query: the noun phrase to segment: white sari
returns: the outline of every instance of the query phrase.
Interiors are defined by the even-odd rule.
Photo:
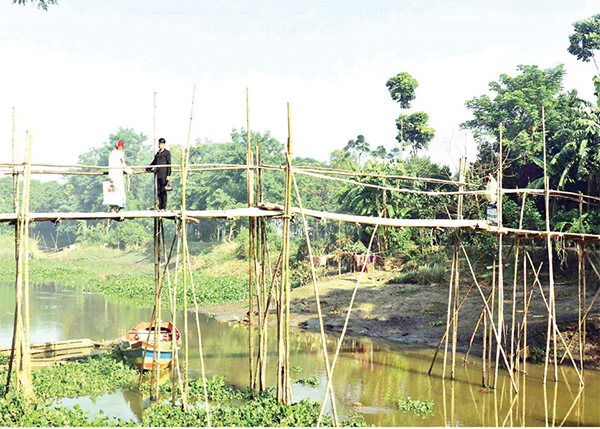
[[[124,152],[115,148],[112,151],[109,156],[108,164],[109,168],[109,181],[103,183],[104,191],[104,197],[103,204],[125,208],[126,198],[124,178],[124,174],[132,174],[134,170],[128,169],[124,159]]]

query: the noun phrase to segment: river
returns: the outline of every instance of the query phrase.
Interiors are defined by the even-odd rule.
[[[580,391],[578,378],[572,367],[559,367],[559,382],[550,381],[544,386],[542,365],[528,365],[528,376],[519,375],[516,381],[520,391],[519,396],[513,393],[510,379],[505,371],[501,370],[496,389],[481,389],[481,360],[470,356],[469,364],[464,364],[460,355],[455,381],[441,379],[441,361],[439,357],[431,377],[427,375],[434,350],[418,348],[387,341],[365,338],[349,338],[344,344],[335,370],[333,386],[336,396],[336,408],[341,419],[360,411],[368,424],[379,426],[549,426],[600,426],[600,372],[586,371],[584,375],[585,388]],[[30,288],[31,339],[32,343],[72,339],[89,338],[96,340],[108,340],[116,338],[138,323],[151,317],[151,310],[130,307],[109,302],[101,295],[53,285],[37,285]],[[207,375],[217,374],[225,376],[226,382],[242,389],[248,384],[248,330],[242,325],[218,322],[201,316],[203,347]],[[316,377],[319,383],[317,387],[293,383],[293,400],[307,398],[322,401],[326,383],[326,377],[320,335],[311,332],[292,330],[290,366],[294,368],[292,379]],[[148,401],[133,391],[119,391],[92,399],[87,397],[62,399],[62,405],[78,405],[92,414],[101,409],[109,416],[138,419]],[[0,284],[0,348],[11,344],[14,304],[14,287],[9,284]],[[396,403],[400,397],[434,401],[433,413],[424,417],[398,410]],[[192,377],[199,377],[198,341],[193,315],[190,320],[190,371]],[[276,334],[272,329],[270,336],[268,384],[273,385],[275,380]],[[328,348],[332,357],[337,339],[335,335],[328,335]]]

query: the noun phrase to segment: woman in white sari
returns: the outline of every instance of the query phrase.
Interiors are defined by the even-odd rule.
[[[119,212],[125,208],[126,198],[124,178],[124,174],[132,174],[134,171],[127,167],[124,158],[124,144],[122,140],[119,140],[117,144],[110,154],[108,162],[109,170],[108,176],[109,180],[104,183],[104,199],[103,204],[111,206],[110,211],[113,212]]]

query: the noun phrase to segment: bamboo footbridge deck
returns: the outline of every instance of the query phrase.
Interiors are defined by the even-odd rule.
[[[600,234],[569,233],[558,231],[540,231],[493,226],[486,220],[454,219],[407,219],[389,218],[343,214],[291,207],[292,215],[300,216],[302,214],[317,219],[347,222],[357,224],[404,228],[463,229],[495,234],[508,235],[512,237],[539,239],[548,236],[554,239],[563,239],[576,242],[595,243],[600,242]],[[281,219],[284,215],[284,207],[276,204],[262,203],[255,207],[220,210],[175,210],[159,211],[153,210],[131,211],[123,211],[119,213],[103,212],[82,212],[28,213],[28,221],[33,222],[40,222],[47,221],[58,223],[64,220],[111,220],[120,221],[136,219],[184,219],[190,221],[197,221],[201,219],[216,219],[265,218]],[[15,222],[19,219],[19,215],[15,213],[0,213],[0,222]]]

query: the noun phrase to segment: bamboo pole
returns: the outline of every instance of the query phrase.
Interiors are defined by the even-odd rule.
[[[571,353],[567,344],[558,327],[555,316],[551,311],[549,300],[546,300],[539,277],[538,278],[537,273],[533,282],[538,285],[543,301],[550,315],[552,324],[553,331],[553,335],[559,337],[569,356],[582,385],[585,383],[578,368],[574,358]],[[530,265],[533,266],[533,262],[528,254]]]
[[[493,263],[492,288],[491,295],[492,293],[491,308],[491,319],[486,311],[486,316],[489,322],[488,343],[488,371],[488,378],[491,377],[492,371],[492,351],[493,347],[492,342],[493,336],[493,332],[491,328],[493,321],[495,306],[496,284],[496,258],[494,258]]]
[[[19,208],[19,216],[15,236],[16,270],[15,293],[15,320],[11,353],[11,357],[5,392],[8,393],[10,386],[10,376],[13,366],[16,373],[17,391],[22,393],[26,399],[35,401],[36,397],[31,384],[31,374],[29,344],[29,321],[28,264],[28,255],[29,203],[29,196],[31,177],[30,173],[31,137],[27,131],[27,145],[24,177],[25,181],[23,189],[22,202]]]
[[[584,372],[584,362],[586,337],[585,332],[585,324],[582,330],[581,328],[582,302],[585,309],[586,290],[585,261],[582,256],[584,252],[583,245],[580,241],[577,248],[578,252],[579,271],[578,292],[578,329],[579,339],[580,359],[581,371]],[[579,232],[583,234],[583,202],[581,192],[579,192],[580,196],[579,207],[579,215],[580,213],[579,222]]]
[[[255,255],[255,223],[254,219],[248,218],[249,236],[249,290],[248,294],[249,298],[249,314],[248,318],[249,338],[249,385],[250,389],[254,389],[254,328],[253,324],[254,316],[254,289]],[[254,206],[254,173],[251,167],[253,160],[251,145],[250,118],[250,114],[249,95],[248,88],[246,88],[247,137],[247,156],[246,160],[247,168],[247,189],[248,207]]]
[[[179,220],[177,227],[177,245],[175,269],[175,277],[173,286],[172,313],[173,329],[175,333],[177,329],[177,291],[179,271],[181,245],[183,240],[182,235],[182,228],[183,220]],[[172,346],[173,348],[173,357],[172,366],[173,370],[171,374],[172,394],[171,402],[174,407],[176,403],[175,375],[177,377],[177,383],[180,387],[181,395],[184,396],[185,394],[181,377],[179,354],[179,347],[177,341],[174,341]],[[168,263],[166,265],[168,268]]]
[[[503,260],[503,235],[499,233],[498,238],[498,317],[497,325],[498,333],[498,346],[496,350],[496,355],[494,379],[494,389],[496,389],[497,385],[500,355],[500,346],[502,343],[504,327],[504,297]],[[503,126],[500,122],[499,145],[499,166],[497,176],[498,174],[498,194],[497,198],[498,204],[498,229],[502,228],[502,205],[503,207],[502,200],[503,195],[502,190],[503,164]],[[507,369],[511,371],[510,367],[507,363]]]
[[[523,317],[522,328],[524,333],[523,336],[523,353],[522,357],[523,363],[523,372],[527,375],[526,363],[527,365],[528,336],[527,338],[528,330],[527,325],[528,321],[528,317],[529,303],[526,303],[527,291],[527,268],[526,259],[524,255],[523,260],[523,282],[524,298],[523,302],[524,306],[523,311]]]
[[[555,303],[555,294],[553,268],[553,260],[552,243],[550,235],[546,235],[546,244],[548,253],[549,297],[549,312],[547,334],[547,339],[543,383],[546,383],[550,351],[550,341],[552,340],[553,344],[554,360],[554,381],[558,381],[557,356],[557,350],[556,335],[552,328],[552,319],[556,310]],[[547,173],[547,164],[545,128],[545,112],[543,104],[542,106],[542,129],[544,172],[545,209],[546,232],[550,233],[550,222],[549,185],[549,181]]]
[[[463,252],[474,282],[480,294],[485,306],[487,312],[490,317],[490,325],[496,339],[497,347],[499,349],[506,367],[509,368],[508,360],[505,352],[500,340],[501,338],[498,331],[491,318],[491,312],[487,304],[485,297],[481,288],[477,280],[472,266],[469,258],[467,254],[466,250],[461,243],[461,248]],[[518,394],[518,388],[514,379],[513,373],[510,371],[508,371],[513,387]]]
[[[201,373],[203,388],[205,406],[207,418],[207,427],[211,427],[210,410],[208,399],[208,394],[206,380],[205,364],[203,355],[202,338],[201,325],[200,327],[198,308],[199,308],[195,286],[191,269],[191,264],[189,252],[187,253],[187,265],[189,269],[190,279],[194,303],[194,313],[198,339],[198,350],[201,367]],[[187,241],[187,237],[183,235],[183,240]]]
[[[302,205],[302,201],[297,183],[292,170],[292,179],[295,191],[296,198],[301,209],[301,214],[307,246],[309,259],[311,270],[311,278],[313,285],[319,323],[321,342],[322,342],[324,362],[326,368],[326,372],[328,380],[327,387],[325,391],[325,396],[322,402],[321,412],[317,422],[317,427],[320,425],[322,414],[327,398],[327,394],[331,393],[331,402],[335,426],[339,426],[335,401],[335,395],[333,387],[331,383],[334,365],[330,367],[324,326],[317,280],[316,276],[316,272],[313,261],[313,257],[312,246],[308,229],[308,224],[306,218],[303,213]],[[291,159],[287,162],[291,162]]]
[[[36,399],[31,383],[30,327],[29,282],[29,209],[31,182],[30,165],[30,161],[32,149],[32,136],[29,132],[26,160],[25,193],[22,206],[23,210],[22,226],[24,254],[23,263],[23,291],[24,317],[23,356],[23,366],[22,370],[24,377],[24,389],[25,396],[33,400]]]
[[[483,320],[485,320],[485,308],[482,308],[482,310],[472,334],[467,351],[463,360],[464,363],[468,363],[468,357],[470,352],[477,332],[482,321]],[[488,296],[487,301],[487,302],[489,306],[491,300],[491,296],[492,295]],[[485,338],[485,330],[484,332],[484,340]],[[484,360],[485,362],[485,358],[484,356]]]
[[[515,254],[514,273],[513,280],[512,303],[511,331],[510,356],[511,371],[514,371],[515,363],[515,333],[516,313],[516,309],[517,281],[520,244],[520,239],[517,239]]]
[[[445,378],[446,368],[447,363],[448,341],[450,334],[450,327],[451,313],[453,297],[453,285],[454,277],[456,274],[456,252],[453,252],[453,257],[449,287],[448,291],[447,312],[447,320],[446,327],[444,353],[442,374],[442,378]]]
[[[155,332],[154,330],[155,343],[157,336],[157,327],[159,328],[158,337],[158,347],[153,349],[153,358],[150,389],[150,397],[153,402],[157,403],[159,400],[159,391],[160,370],[158,367],[158,360],[160,356],[160,340],[161,300],[161,287],[160,266],[161,260],[160,256],[161,252],[162,223],[162,219],[154,218],[154,263],[155,285],[155,296],[153,321]],[[157,93],[153,93],[153,153],[157,153],[156,122],[157,107],[156,100]],[[153,182],[154,209],[158,211],[157,180],[155,175]]]
[[[187,244],[187,222],[182,222],[181,228],[182,246],[182,275],[183,297],[184,338],[183,388],[184,394],[182,396],[182,407],[187,413],[188,409],[189,374],[189,331],[187,293],[187,271],[188,263],[187,265],[189,251]],[[186,188],[185,159],[184,154],[182,149],[182,193],[181,208],[183,214],[186,209]]]
[[[442,337],[439,342],[435,353],[432,359],[429,370],[428,371],[428,375],[431,375],[432,370],[441,346],[444,342],[447,337],[447,332],[446,330],[444,334]],[[465,294],[461,300],[460,304],[459,305],[459,309],[460,309],[474,286],[473,282],[470,287]],[[453,323],[453,319],[452,321],[449,323]]]
[[[460,283],[460,253],[458,245],[461,239],[461,230],[458,228],[456,235],[456,241],[454,251],[456,255],[455,262],[456,266],[454,280],[453,321],[452,355],[451,378],[453,381],[455,378],[456,352],[458,336],[458,320],[459,316],[458,309],[458,302]],[[461,157],[459,171],[459,180],[461,183],[465,181],[466,171],[466,158]],[[457,217],[460,221],[463,217],[462,213],[464,196],[459,194],[458,198]],[[464,191],[464,186],[460,185],[459,191]]]
[[[583,248],[582,243],[577,243],[578,267],[578,327],[577,332],[578,330],[580,368],[583,372],[584,360],[583,339],[581,326],[582,306],[582,274],[583,270],[582,267],[583,257],[582,259]]]
[[[460,278],[460,257],[458,243],[460,243],[460,230],[458,230],[456,236],[456,241],[454,249],[456,256],[455,260],[456,268],[455,266],[454,285],[453,314],[454,314],[452,327],[453,327],[452,333],[453,339],[452,337],[451,374],[451,379],[454,380],[455,378],[456,350],[458,332],[457,328],[459,315],[458,312],[458,302]]]
[[[368,264],[364,263],[352,293],[344,323],[337,345],[336,351],[331,366],[331,370],[328,375],[327,389],[325,391],[324,398],[322,402],[318,421],[317,422],[317,427],[319,426],[324,412],[327,395],[331,390],[332,398],[332,406],[334,402],[332,382],[333,374],[335,367],[347,329],[357,291],[363,274]],[[376,226],[373,231],[367,249],[367,261],[369,256],[378,227]],[[337,417],[336,419],[335,425],[338,426]]]
[[[579,326],[583,326],[586,322],[588,314],[591,310],[596,300],[600,294],[600,286],[596,292],[589,305],[583,314],[582,319],[579,323]],[[586,252],[584,255],[587,260],[598,278],[600,279],[600,274],[590,259]],[[569,341],[568,346],[567,344],[567,349],[569,349],[572,342],[575,337],[574,335]],[[562,363],[567,354],[566,351],[560,362]],[[585,336],[585,329],[584,334]]]
[[[154,338],[156,343],[157,335],[157,327],[160,332],[161,302],[160,298],[161,290],[161,278],[160,274],[161,252],[161,238],[162,220],[155,218],[154,221],[154,275],[155,273],[154,309],[150,331],[154,325]],[[160,355],[160,335],[158,335],[158,348],[153,349],[152,371],[151,372],[150,397],[153,402],[158,402],[159,398],[158,380],[160,379],[160,374],[158,368],[158,359]],[[154,384],[156,381],[156,387]]]
[[[15,262],[15,269],[18,270],[19,263],[20,233],[20,222],[18,221],[19,209],[19,179],[20,171],[16,168],[16,164],[18,157],[18,145],[15,144],[16,122],[16,113],[14,105],[13,107],[12,140],[13,183],[13,209],[17,220],[15,223],[15,248],[14,252]],[[11,353],[9,358],[7,375],[5,389],[5,394],[9,393],[13,362],[20,362],[20,354],[16,357],[15,352],[18,336],[18,320],[20,313],[20,289],[16,281],[15,290],[15,307],[13,325],[13,333],[11,345]]]
[[[285,405],[289,405],[292,401],[291,392],[291,384],[289,372],[289,335],[290,271],[289,267],[290,247],[291,205],[292,169],[291,161],[292,159],[292,147],[291,128],[290,107],[289,102],[287,106],[288,122],[288,138],[286,159],[285,199],[284,212],[282,254],[282,281],[280,287],[278,321],[278,365],[277,400],[281,402]]]

